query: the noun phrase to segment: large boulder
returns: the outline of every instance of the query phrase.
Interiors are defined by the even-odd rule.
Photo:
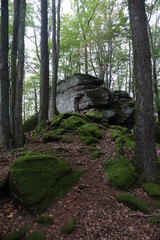
[[[125,126],[129,128],[132,128],[134,124],[134,116],[135,112],[134,109],[135,103],[133,99],[129,96],[127,92],[123,91],[110,91],[103,87],[103,81],[97,78],[93,77],[89,75],[81,74],[76,74],[60,82],[57,87],[57,108],[60,113],[65,112],[78,112],[82,113],[86,110],[94,110],[102,113],[103,120],[109,122],[109,124],[115,124]]]
[[[72,186],[76,184],[80,176],[80,172],[67,164],[64,160],[54,156],[48,155],[34,155],[30,156],[25,154],[24,156],[17,158],[12,165],[10,169],[9,176],[9,181],[10,193],[13,198],[24,206],[26,209],[35,214],[40,213],[46,209],[52,201],[56,201],[60,198],[64,196],[64,195]]]

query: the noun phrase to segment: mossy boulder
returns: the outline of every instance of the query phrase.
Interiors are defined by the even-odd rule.
[[[160,185],[155,184],[151,183],[145,183],[144,186],[144,191],[148,193],[147,194],[151,197],[160,199]]]
[[[102,113],[101,112],[93,111],[88,111],[85,113],[85,117],[86,115],[90,121],[93,122],[97,122],[98,123],[102,121]]]
[[[81,173],[77,170],[68,165],[63,159],[53,156],[49,155],[45,155],[29,156],[25,155],[16,159],[10,168],[9,176],[10,191],[11,195],[14,199],[20,203],[28,210],[33,213],[40,213],[44,211],[49,205],[52,201],[56,201],[65,195],[65,194],[70,188],[76,184],[80,177]]]
[[[62,138],[62,136],[54,134],[55,133],[46,133],[48,134],[44,134],[42,137],[42,142],[46,143],[47,142],[57,142],[61,140]]]
[[[131,209],[137,211],[137,210],[142,212],[145,213],[149,213],[150,210],[147,204],[148,203],[146,203],[140,199],[134,196],[133,194],[129,193],[122,193],[118,195],[117,198],[118,202],[121,203],[122,203]]]
[[[40,223],[48,225],[52,225],[54,221],[53,222],[53,217],[48,215],[38,215],[36,218],[37,223]]]
[[[64,119],[61,121],[61,125],[60,126],[66,130],[76,130],[83,125],[87,123],[85,119],[84,121],[84,119],[79,117],[80,116],[76,116],[72,115],[73,116],[68,117],[70,118]]]
[[[36,231],[29,233],[27,237],[26,236],[26,240],[45,240],[46,239],[44,234]]]
[[[8,179],[9,178],[5,178],[5,179],[0,180],[0,198],[4,198],[2,197],[7,196],[8,192],[9,192]]]
[[[50,127],[50,129],[57,129],[61,124],[62,120],[65,120],[71,117],[75,117],[85,120],[83,121],[87,121],[87,117],[86,117],[83,115],[76,113],[71,113],[65,112],[67,113],[62,113],[57,116],[55,116],[51,122]]]
[[[24,132],[28,132],[34,130],[36,127],[38,123],[38,114],[36,114],[30,118],[28,120],[27,119],[23,125],[23,130]]]
[[[108,158],[105,162],[105,171],[107,179],[107,183],[112,186],[113,186],[118,189],[125,190],[127,190],[136,184],[139,180],[139,176],[135,168],[132,164],[130,160],[124,157],[118,157],[114,158]]]
[[[131,131],[127,128],[117,125],[109,125],[109,128],[112,129],[121,131],[123,134],[130,134]]]
[[[102,137],[102,134],[98,125],[96,124],[92,124],[86,123],[88,124],[85,124],[77,129],[77,131],[79,136],[86,136],[93,137],[99,139],[103,138]]]
[[[67,234],[68,234],[74,231],[75,227],[75,223],[73,218],[71,219],[70,219],[68,223],[61,228],[61,232]]]
[[[4,240],[20,240],[24,239],[24,237],[27,233],[29,229],[26,225],[25,227],[24,227],[18,231],[12,232],[8,234],[4,237]]]

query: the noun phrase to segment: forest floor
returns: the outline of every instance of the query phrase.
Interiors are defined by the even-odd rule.
[[[25,144],[25,149],[35,150],[40,149],[44,149],[44,153],[48,149],[54,149],[61,146],[66,149],[65,153],[58,154],[63,157],[67,162],[73,166],[78,167],[82,166],[86,168],[86,172],[75,187],[71,189],[65,197],[56,203],[52,204],[44,214],[53,216],[54,222],[53,224],[48,226],[39,224],[35,221],[35,217],[31,215],[20,206],[16,206],[11,199],[7,198],[0,200],[0,232],[3,236],[8,233],[17,230],[26,225],[30,227],[30,231],[38,230],[45,233],[47,240],[97,240],[95,239],[104,240],[156,240],[160,239],[160,226],[147,223],[148,217],[142,213],[131,210],[122,204],[117,203],[116,197],[121,191],[115,189],[107,185],[103,167],[103,164],[106,158],[111,156],[115,156],[115,144],[110,139],[110,131],[106,131],[104,134],[103,140],[100,140],[96,147],[102,152],[101,158],[94,160],[90,160],[90,154],[87,147],[81,143],[79,139],[76,135],[72,134],[73,143],[50,143],[44,144],[40,142],[34,143],[29,142]],[[9,166],[12,162],[19,154],[18,150],[13,150],[11,151],[5,151],[1,152],[0,161],[0,179],[4,178],[8,173]],[[139,197],[147,202],[151,210],[150,215],[156,214],[160,214],[160,210],[157,210],[153,205],[151,200],[143,190],[142,188],[138,188],[132,191],[134,195]],[[60,231],[61,227],[72,217],[75,221],[76,226],[74,231],[67,235]],[[124,153],[131,158],[133,157],[133,151],[129,150]],[[83,148],[83,152],[79,154],[78,149],[79,147]]]

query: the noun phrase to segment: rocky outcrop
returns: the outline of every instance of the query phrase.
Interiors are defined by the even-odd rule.
[[[82,113],[86,110],[95,110],[101,112],[103,116],[103,120],[108,122],[110,124],[115,124],[125,126],[129,128],[132,128],[134,124],[134,116],[135,112],[134,109],[135,103],[133,99],[129,96],[127,92],[123,91],[110,91],[102,86],[103,81],[97,78],[93,77],[89,75],[81,74],[76,74],[62,81],[58,84],[57,91],[57,108],[60,113],[65,112],[70,112],[74,111]]]

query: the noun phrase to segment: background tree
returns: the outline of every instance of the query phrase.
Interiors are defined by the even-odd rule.
[[[26,0],[21,0],[20,2],[19,19],[18,38],[18,63],[17,70],[16,89],[15,108],[14,117],[15,115],[14,124],[14,132],[15,130],[14,139],[14,143],[15,147],[18,147],[23,146],[24,142],[24,139],[22,127],[22,100],[23,88],[24,68],[24,44],[25,24],[25,20],[26,4]]]
[[[46,0],[41,0],[41,84],[40,101],[40,105],[39,122],[41,122],[43,120],[47,120],[48,118],[48,114],[49,96],[49,62],[48,43],[48,1]]]
[[[145,10],[145,1],[133,0],[128,0],[130,19],[131,28],[133,44],[134,62],[135,73],[136,85],[136,162],[139,172],[143,174],[145,180],[149,182],[156,182],[157,178],[158,168],[156,160],[156,146],[155,142],[154,121],[153,97],[152,88],[152,81],[151,58],[150,49],[148,36],[147,29],[147,20]]]
[[[61,0],[58,0],[57,9],[56,6],[56,1],[54,0],[52,0],[52,32],[53,30],[52,35],[52,80],[51,95],[51,99],[50,114],[50,118],[54,117],[53,116],[58,114],[57,108],[56,105],[56,96],[57,86],[58,68],[59,57],[60,41],[60,16]]]
[[[8,46],[9,42],[8,37],[8,0],[1,0],[1,32],[0,45],[0,74],[1,94],[1,116],[2,136],[2,143],[3,147],[8,147],[9,145],[10,137],[10,133],[9,114],[9,83],[8,64]]]

